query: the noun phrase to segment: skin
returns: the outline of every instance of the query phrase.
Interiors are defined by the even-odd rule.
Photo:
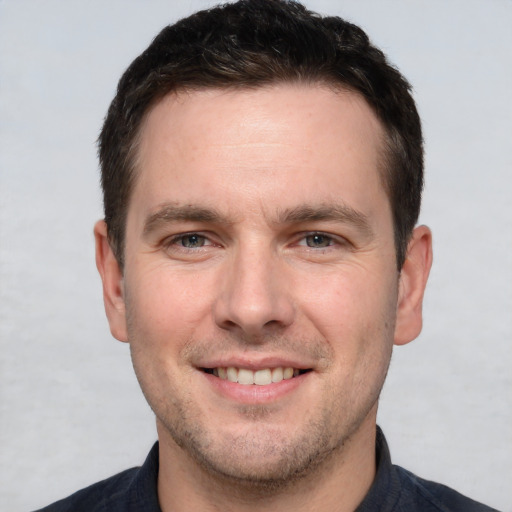
[[[134,367],[145,396],[156,414],[160,446],[159,497],[162,510],[260,510],[263,506],[281,510],[354,510],[367,493],[375,474],[375,428],[378,397],[386,375],[393,345],[411,342],[421,331],[421,302],[432,258],[430,230],[423,226],[414,229],[403,270],[397,273],[390,205],[379,175],[384,130],[368,105],[355,92],[336,92],[326,87],[286,84],[252,90],[209,90],[169,95],[153,107],[142,127],[137,179],[128,210],[124,272],[120,269],[108,243],[104,221],[96,223],[97,265],[103,280],[106,311],[113,336],[130,344]],[[307,371],[294,379],[264,386],[232,384],[202,370],[217,367],[235,366],[254,370],[285,365]]]

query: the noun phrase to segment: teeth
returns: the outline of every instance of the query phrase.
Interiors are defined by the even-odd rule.
[[[287,367],[288,368],[284,368],[283,374],[283,378],[286,379],[291,379],[293,376],[294,371],[293,368]]]
[[[272,374],[270,369],[266,369],[262,370],[259,370],[255,372],[254,373],[254,384],[259,385],[267,385],[272,383]]]
[[[284,377],[283,376],[283,368],[281,367],[279,367],[272,370],[272,382],[275,383],[282,381]]]
[[[239,369],[238,372],[238,382],[239,384],[250,385],[254,384],[254,372],[250,370],[244,369]]]
[[[272,383],[277,383],[291,378],[300,374],[299,370],[291,367],[283,367],[269,368],[253,371],[248,369],[231,367],[221,367],[213,369],[213,374],[224,380],[245,385],[268,385]]]
[[[227,380],[228,380],[235,383],[238,382],[238,371],[236,368],[232,367],[228,367],[227,370]]]

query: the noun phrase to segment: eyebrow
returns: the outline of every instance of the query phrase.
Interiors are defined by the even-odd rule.
[[[361,212],[356,210],[351,207],[344,204],[323,204],[321,205],[302,205],[295,208],[283,210],[278,213],[278,222],[285,224],[325,221],[333,221],[347,224],[351,224],[368,236],[373,236],[373,231],[367,216]]]
[[[322,204],[320,205],[301,205],[290,209],[278,210],[275,222],[277,224],[295,224],[311,222],[332,221],[353,225],[367,236],[373,236],[373,231],[366,215],[344,204]],[[165,225],[172,222],[189,222],[210,223],[226,225],[233,224],[233,220],[229,219],[214,208],[208,208],[195,205],[184,205],[164,204],[154,213],[148,216],[145,222],[143,232],[145,236]]]
[[[159,210],[147,217],[144,226],[143,234],[146,236],[163,226],[171,222],[183,221],[194,222],[202,222],[224,224],[228,224],[232,223],[223,215],[214,209],[196,206],[197,205],[180,205],[164,204]]]

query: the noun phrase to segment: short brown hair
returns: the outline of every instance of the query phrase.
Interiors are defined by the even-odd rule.
[[[382,173],[383,183],[391,204],[398,270],[403,266],[409,239],[419,214],[423,184],[423,145],[420,119],[407,81],[387,60],[382,51],[372,45],[362,29],[338,17],[322,17],[296,2],[281,0],[241,0],[233,3],[198,12],[163,29],[144,52],[134,60],[119,81],[117,93],[110,106],[99,139],[99,148],[105,216],[110,243],[122,268],[124,260],[124,244],[127,210],[134,181],[138,137],[143,118],[153,104],[172,91],[208,88],[252,88],[280,82],[324,83],[360,93],[372,108],[384,127],[387,137]]]

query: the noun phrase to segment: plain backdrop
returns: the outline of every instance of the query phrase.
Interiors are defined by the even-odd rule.
[[[127,467],[140,464],[156,438],[153,416],[142,396],[132,370],[127,346],[111,339],[103,311],[100,284],[94,264],[92,225],[102,215],[95,141],[120,74],[166,24],[213,2],[203,1],[53,0],[2,0],[0,8],[0,510],[19,512],[35,509]],[[309,0],[306,5],[319,12],[341,15],[362,26],[414,85],[414,92],[424,124],[426,144],[426,187],[421,220],[434,230],[435,261],[426,298],[424,331],[417,341],[396,349],[382,397],[379,421],[389,439],[393,460],[423,477],[438,480],[503,511],[512,511],[512,126],[512,1],[502,0]]]

